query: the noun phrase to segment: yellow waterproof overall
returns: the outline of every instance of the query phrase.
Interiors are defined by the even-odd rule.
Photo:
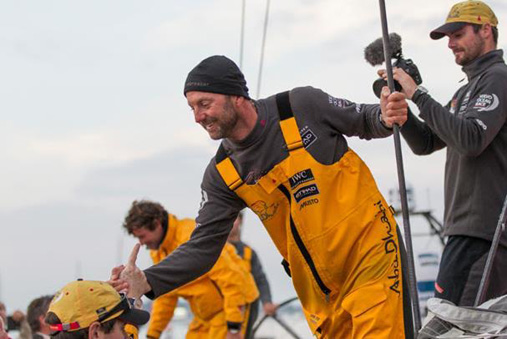
[[[252,250],[248,245],[244,245],[243,254],[242,260],[248,272],[251,272],[252,269],[251,264],[252,254]]]
[[[289,92],[277,94],[277,103],[280,116],[280,127],[290,155],[252,185],[244,183],[229,157],[222,148],[217,154],[217,169],[227,185],[258,215],[290,269],[292,280],[312,332],[319,338],[404,338],[403,299],[401,261],[395,220],[387,204],[377,188],[369,169],[352,150],[348,150],[338,162],[330,165],[324,165],[316,161],[304,147],[289,101]]]

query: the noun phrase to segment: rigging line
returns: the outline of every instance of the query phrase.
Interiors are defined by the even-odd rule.
[[[242,69],[243,63],[244,42],[244,34],[245,18],[245,14],[246,0],[243,0],[242,3],[241,25],[240,36],[240,42],[239,61],[239,68]]]
[[[270,0],[267,0],[266,4],[266,8],[264,24],[263,35],[261,49],[261,53],[259,71],[258,75],[257,88],[257,93],[256,98],[258,99],[260,95],[260,93],[262,78],[263,65],[264,57],[265,46],[267,31],[269,15]]]

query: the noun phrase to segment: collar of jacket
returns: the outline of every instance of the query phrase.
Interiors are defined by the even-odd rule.
[[[504,63],[503,56],[503,50],[498,49],[489,52],[481,56],[473,61],[469,64],[462,67],[463,72],[465,72],[467,76],[469,81],[482,73],[492,65],[496,63]]]
[[[165,219],[164,227],[165,233],[162,241],[160,245],[159,244],[159,249],[171,250],[171,247],[175,245],[176,227],[176,217],[173,215],[168,213]],[[178,245],[176,244],[175,248]]]

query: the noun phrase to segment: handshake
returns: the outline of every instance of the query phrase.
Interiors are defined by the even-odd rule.
[[[127,296],[136,300],[139,300],[141,296],[151,291],[151,287],[149,284],[143,271],[136,266],[136,261],[141,246],[138,242],[134,247],[129,257],[127,264],[118,266],[112,269],[110,278],[108,282],[117,292],[126,292]]]

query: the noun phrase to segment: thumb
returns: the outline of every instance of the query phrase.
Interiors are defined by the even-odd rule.
[[[382,90],[381,94],[383,98],[387,98],[390,94],[390,90],[388,86],[384,86],[382,89]]]
[[[119,279],[121,272],[124,270],[125,266],[123,265],[119,265],[121,266],[114,267],[111,272],[111,279],[114,280]]]
[[[138,242],[134,247],[129,257],[128,261],[127,266],[131,266],[135,267],[137,258],[140,248],[141,245]]]

